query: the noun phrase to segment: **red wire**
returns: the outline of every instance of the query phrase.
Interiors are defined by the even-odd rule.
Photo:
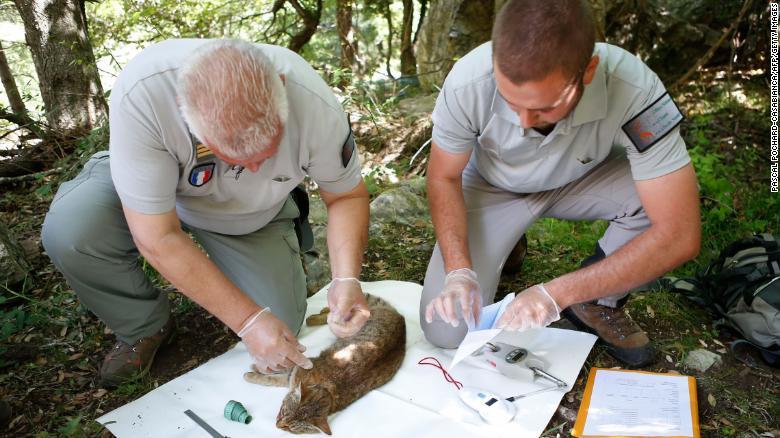
[[[425,357],[418,362],[418,365],[430,365],[435,367],[441,370],[443,374],[446,381],[455,385],[458,390],[459,390],[463,387],[462,383],[454,379],[454,377],[447,372],[442,365],[436,358],[432,357]],[[429,362],[425,362],[426,360],[430,360],[434,363]]]

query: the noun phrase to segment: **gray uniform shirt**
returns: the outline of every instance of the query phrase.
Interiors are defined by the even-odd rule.
[[[284,74],[289,105],[289,116],[278,152],[263,163],[257,172],[243,171],[218,159],[192,137],[178,110],[175,88],[179,66],[198,47],[209,40],[168,40],[145,49],[128,64],[118,78],[112,91],[110,105],[110,160],[113,182],[123,204],[142,214],[162,214],[174,209],[184,223],[213,232],[236,235],[246,234],[260,229],[273,219],[281,209],[291,190],[308,174],[325,192],[340,193],[353,189],[361,179],[358,155],[354,150],[345,165],[342,154],[352,141],[348,120],[340,104],[327,85],[306,61],[293,52],[281,47],[258,44],[280,74]]]
[[[651,179],[670,173],[686,165],[690,160],[677,125],[682,118],[658,77],[639,59],[622,49],[608,44],[597,43],[594,54],[601,58],[593,80],[587,87],[573,112],[557,123],[550,135],[544,136],[533,129],[522,129],[518,116],[497,91],[492,64],[492,45],[488,42],[478,47],[457,62],[448,76],[438,97],[433,114],[433,140],[440,148],[452,153],[474,152],[468,165],[474,167],[486,181],[499,188],[516,193],[533,193],[560,187],[581,177],[607,157],[614,146],[624,147],[631,166],[632,177],[636,180]],[[623,129],[624,125],[644,135],[656,135],[658,139],[635,143]],[[655,130],[643,131],[637,126],[640,121],[658,124]]]

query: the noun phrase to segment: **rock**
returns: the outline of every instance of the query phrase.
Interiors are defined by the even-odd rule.
[[[420,193],[424,189],[424,185],[420,185],[419,181],[413,180],[412,181],[387,190],[374,199],[371,204],[371,214],[370,233],[380,233],[383,226],[390,224],[394,225],[401,224],[410,226],[422,221],[431,222],[427,201]]]
[[[399,111],[406,117],[418,117],[422,115],[424,117],[428,116],[432,113],[435,106],[437,95],[435,94],[429,94],[427,95],[418,96],[405,99],[399,101],[398,106]]]
[[[718,354],[702,349],[697,349],[689,352],[684,362],[684,365],[689,368],[699,371],[703,373],[713,366],[721,363],[721,358]]]
[[[425,195],[425,179],[420,177],[404,181],[380,194],[370,203],[370,227],[369,231],[372,236],[382,236],[386,226],[396,226],[400,224],[411,226],[418,224],[422,221],[429,224],[431,220]],[[310,205],[309,220],[314,236],[314,248],[302,256],[303,263],[307,278],[307,291],[310,296],[329,283],[331,277],[326,236],[327,216],[327,211],[323,201],[318,196],[310,196]],[[430,252],[432,248],[432,243],[419,244],[419,251]]]
[[[309,215],[309,220],[314,236],[314,244],[313,249],[302,256],[303,264],[307,279],[307,288],[308,296],[312,295],[329,283],[331,278],[326,235],[327,215],[327,210],[325,205],[320,197],[314,197],[310,196]]]
[[[560,405],[557,410],[558,414],[569,423],[574,423],[577,418],[577,411],[573,409]]]

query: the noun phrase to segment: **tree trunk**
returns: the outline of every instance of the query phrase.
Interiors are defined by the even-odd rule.
[[[490,39],[494,14],[495,5],[492,1],[486,6],[482,0],[433,0],[420,33],[420,40],[417,47],[418,74],[422,88],[433,90],[441,84],[457,58],[461,57],[480,44]]]
[[[307,44],[316,31],[321,18],[323,4],[322,0],[316,0],[316,8],[313,12],[307,9],[297,0],[286,0],[292,5],[296,12],[301,18],[303,22],[303,29],[293,36],[288,46],[289,49],[299,53],[305,44]]]
[[[9,101],[12,112],[17,115],[21,115],[26,113],[26,108],[19,92],[13,75],[5,55],[5,51],[0,40],[0,78]]]
[[[0,222],[0,286],[11,285],[16,284],[22,281],[30,270],[29,264],[25,259],[23,250],[13,237],[10,232],[2,222]]]
[[[413,39],[413,44],[416,44],[425,18],[426,16],[428,4],[428,0],[419,0],[420,6],[420,13],[418,18],[418,22],[416,28]]]
[[[341,49],[340,56],[340,65],[342,69],[352,71],[355,61],[357,51],[352,26],[352,6],[353,0],[337,0],[337,27]],[[347,76],[342,76],[340,86],[347,86],[351,78]]]
[[[78,136],[95,127],[107,114],[107,108],[102,89],[88,32],[83,0],[13,0],[24,23],[27,44],[30,48],[37,74],[41,93],[51,134],[58,136]]]
[[[385,60],[386,68],[386,73],[390,79],[395,79],[392,73],[391,68],[391,64],[393,49],[392,51],[393,43],[392,45],[394,34],[393,21],[392,19],[391,0],[387,0],[384,5],[385,7],[385,13],[384,13],[388,28],[387,47],[387,51]]]
[[[11,113],[0,112],[0,117],[28,130],[34,135],[39,138],[44,138],[44,133],[36,122],[31,119],[28,114],[24,103],[20,95],[15,79],[8,63],[2,43],[0,43],[0,79],[10,103]]]
[[[400,55],[401,67],[401,75],[408,76],[416,75],[417,71],[416,66],[416,62],[412,40],[414,8],[414,0],[403,0],[403,22],[401,36],[401,51]]]

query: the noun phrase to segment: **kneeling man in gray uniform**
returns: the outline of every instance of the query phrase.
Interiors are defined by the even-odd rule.
[[[497,16],[491,41],[477,48],[458,61],[444,83],[433,113],[433,143],[427,175],[428,194],[437,241],[427,272],[419,311],[426,338],[435,345],[454,349],[468,330],[459,320],[475,319],[482,304],[493,302],[502,267],[515,244],[534,221],[547,217],[575,220],[606,220],[610,222],[593,255],[577,270],[518,292],[498,324],[512,331],[548,326],[563,314],[581,328],[597,334],[614,356],[628,365],[641,366],[653,360],[654,351],[648,337],[621,308],[629,291],[654,279],[697,255],[700,245],[700,219],[696,178],[678,126],[683,117],[655,73],[633,55],[611,44],[595,44],[594,23],[585,0],[510,0]]]
[[[333,280],[327,296],[330,307],[329,327],[338,336],[348,336],[361,328],[370,315],[358,279],[367,238],[368,194],[361,177],[359,161],[347,116],[328,86],[300,56],[284,48],[231,40],[171,40],[146,48],[125,67],[112,90],[110,105],[110,151],[95,154],[76,178],[60,186],[43,225],[43,245],[83,304],[103,320],[119,340],[105,358],[100,371],[103,384],[111,386],[146,373],[160,345],[169,340],[173,327],[167,294],[154,286],[143,272],[139,253],[182,293],[206,309],[242,338],[257,367],[264,372],[283,371],[293,366],[312,367],[296,337],[306,310],[306,282],[300,257],[301,245],[311,245],[311,232],[306,221],[308,202],[305,192],[297,187],[307,175],[318,185],[329,214],[327,233]]]

